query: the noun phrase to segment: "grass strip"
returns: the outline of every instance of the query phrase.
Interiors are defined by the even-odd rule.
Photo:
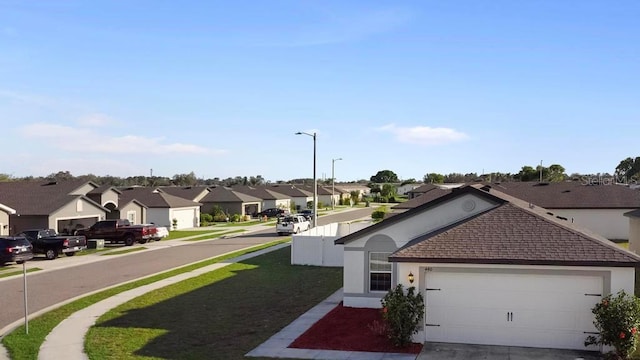
[[[37,360],[39,350],[46,336],[62,321],[77,311],[107,298],[128,290],[200,268],[242,255],[290,241],[289,239],[272,242],[200,262],[162,273],[93,294],[64,305],[29,321],[29,334],[25,334],[24,325],[20,326],[2,338],[2,343],[6,348],[12,360]]]
[[[220,237],[226,235],[236,233],[243,232],[246,230],[244,229],[236,229],[238,230],[224,231],[226,232],[216,233],[214,237]],[[199,237],[182,240],[183,241],[194,241],[211,240],[213,236],[201,236],[203,237]]]
[[[11,272],[2,273],[0,274],[0,278],[8,277],[10,276],[19,275],[23,273],[23,271],[21,270],[20,270],[9,271]],[[41,268],[30,268],[25,271],[28,273],[29,273],[42,270]]]
[[[161,240],[171,240],[178,239],[186,237],[201,235],[206,235],[213,234],[217,232],[219,232],[219,230],[173,230],[175,231],[170,231],[168,236],[165,237]]]
[[[341,287],[342,283],[342,269],[310,266],[291,266],[290,261],[290,247],[279,250],[224,267],[190,279],[152,291],[115,308],[101,316],[87,334],[85,341],[85,348],[90,359],[242,359],[244,355]]]
[[[121,250],[114,251],[102,254],[100,255],[103,256],[107,256],[124,254],[148,249],[145,247],[134,247],[130,248]]]

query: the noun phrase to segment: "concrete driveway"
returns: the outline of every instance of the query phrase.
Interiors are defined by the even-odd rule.
[[[432,343],[426,342],[422,351],[416,360],[534,360],[601,360],[602,358],[598,352],[592,352],[572,350],[547,349],[516,347],[461,344],[443,343]]]

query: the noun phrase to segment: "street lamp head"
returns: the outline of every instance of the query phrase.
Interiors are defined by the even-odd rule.
[[[301,135],[304,133],[300,132],[296,132],[295,135]]]

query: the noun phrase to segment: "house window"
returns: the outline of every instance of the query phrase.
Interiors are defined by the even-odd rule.
[[[128,211],[127,214],[127,219],[129,220],[130,224],[136,224],[136,212],[134,211]]]
[[[390,253],[384,252],[371,252],[369,255],[369,271],[370,291],[388,291],[391,289],[392,269],[392,264],[387,261]]]

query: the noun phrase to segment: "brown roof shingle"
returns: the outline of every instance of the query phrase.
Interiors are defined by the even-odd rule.
[[[150,187],[130,187],[128,188],[118,188],[121,193],[119,197],[119,202],[124,204],[134,200],[134,199],[150,208],[175,208],[196,206],[200,206],[200,203],[165,193]]]
[[[69,195],[71,193],[89,182],[85,180],[77,179],[72,180],[50,181],[20,181],[0,182],[0,202],[16,210],[17,213],[23,215],[48,215],[81,196],[77,195]],[[85,199],[93,203],[93,201],[85,197]],[[102,208],[99,204],[95,205]]]

